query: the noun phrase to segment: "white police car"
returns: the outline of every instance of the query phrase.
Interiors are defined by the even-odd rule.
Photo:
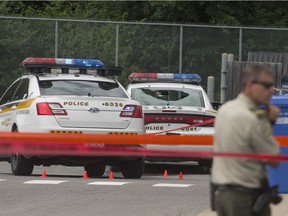
[[[43,58],[27,58],[22,63],[25,67],[28,73],[15,80],[5,92],[0,99],[0,131],[25,132],[70,133],[118,134],[144,134],[144,120],[140,103],[131,99],[124,88],[115,80],[99,76],[94,73],[105,75],[118,75],[122,71],[115,67],[105,67],[103,63],[99,60],[75,59]],[[31,175],[34,165],[42,165],[46,166],[53,165],[84,166],[90,177],[102,176],[105,171],[105,165],[116,165],[121,167],[124,178],[141,178],[144,168],[144,158],[136,157],[85,157],[76,155],[72,157],[65,156],[31,156],[16,154],[7,159],[11,162],[11,168],[14,175]]]
[[[130,75],[129,79],[131,83],[127,86],[127,90],[133,99],[138,100],[143,107],[145,119],[145,125],[146,133],[164,135],[214,135],[214,119],[216,114],[216,110],[214,110],[204,90],[199,84],[201,80],[200,76],[196,74],[184,74],[162,73],[145,73],[135,72]],[[212,150],[212,146],[203,146],[199,145],[195,146],[180,145],[174,146],[152,145],[147,145],[148,149],[190,150]],[[210,166],[211,164],[211,160],[195,158],[153,158],[147,157],[146,161],[180,161],[190,160],[198,161],[199,165]]]

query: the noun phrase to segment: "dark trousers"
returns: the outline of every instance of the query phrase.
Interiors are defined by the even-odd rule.
[[[227,190],[219,191],[216,191],[215,196],[215,209],[216,211],[218,216],[271,216],[271,211],[269,205],[266,206],[262,211],[257,214],[253,213],[252,210],[253,205],[257,199],[259,195],[259,193],[252,193],[244,191],[239,191],[231,189]]]

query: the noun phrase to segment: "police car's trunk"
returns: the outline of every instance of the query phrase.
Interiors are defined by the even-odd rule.
[[[77,97],[70,96],[64,97],[65,96],[57,97],[47,97],[45,101],[49,104],[50,108],[54,106],[56,111],[59,110],[59,114],[53,114],[60,126],[70,128],[70,127],[101,128],[108,128],[122,129],[127,128],[131,120],[131,117],[122,117],[121,113],[127,103],[126,99],[117,98],[97,97],[87,97],[85,96],[81,97],[77,96]],[[59,107],[60,104],[63,107]]]
[[[214,118],[213,116],[209,115],[205,112],[205,108],[199,108],[180,106],[144,106],[145,120],[145,128],[147,133],[153,133],[163,131],[167,131],[184,127],[184,128],[180,130],[170,131],[173,132],[190,131],[190,132],[194,131],[195,132],[201,128],[199,127],[212,127],[214,123],[205,123],[205,121],[208,121]],[[189,125],[197,125],[194,127],[185,127]]]

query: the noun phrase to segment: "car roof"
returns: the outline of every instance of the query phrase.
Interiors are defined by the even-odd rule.
[[[166,87],[173,88],[191,88],[199,90],[202,90],[203,88],[201,86],[197,85],[181,83],[165,83],[154,82],[150,83],[139,83],[129,84],[128,87],[135,88],[152,87],[163,87],[168,88]]]
[[[36,76],[40,79],[38,80],[57,80],[61,79],[70,80],[89,80],[94,81],[111,82],[116,82],[116,81],[110,78],[103,77],[99,76],[83,74],[54,74],[48,73],[50,74],[42,74],[32,75],[28,75],[28,77],[31,76]]]

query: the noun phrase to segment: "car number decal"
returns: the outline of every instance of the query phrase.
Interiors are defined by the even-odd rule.
[[[186,128],[180,130],[182,131],[198,131],[202,128],[198,127],[190,127]]]
[[[106,102],[102,104],[103,106],[116,107],[123,107],[123,103],[113,102]]]

